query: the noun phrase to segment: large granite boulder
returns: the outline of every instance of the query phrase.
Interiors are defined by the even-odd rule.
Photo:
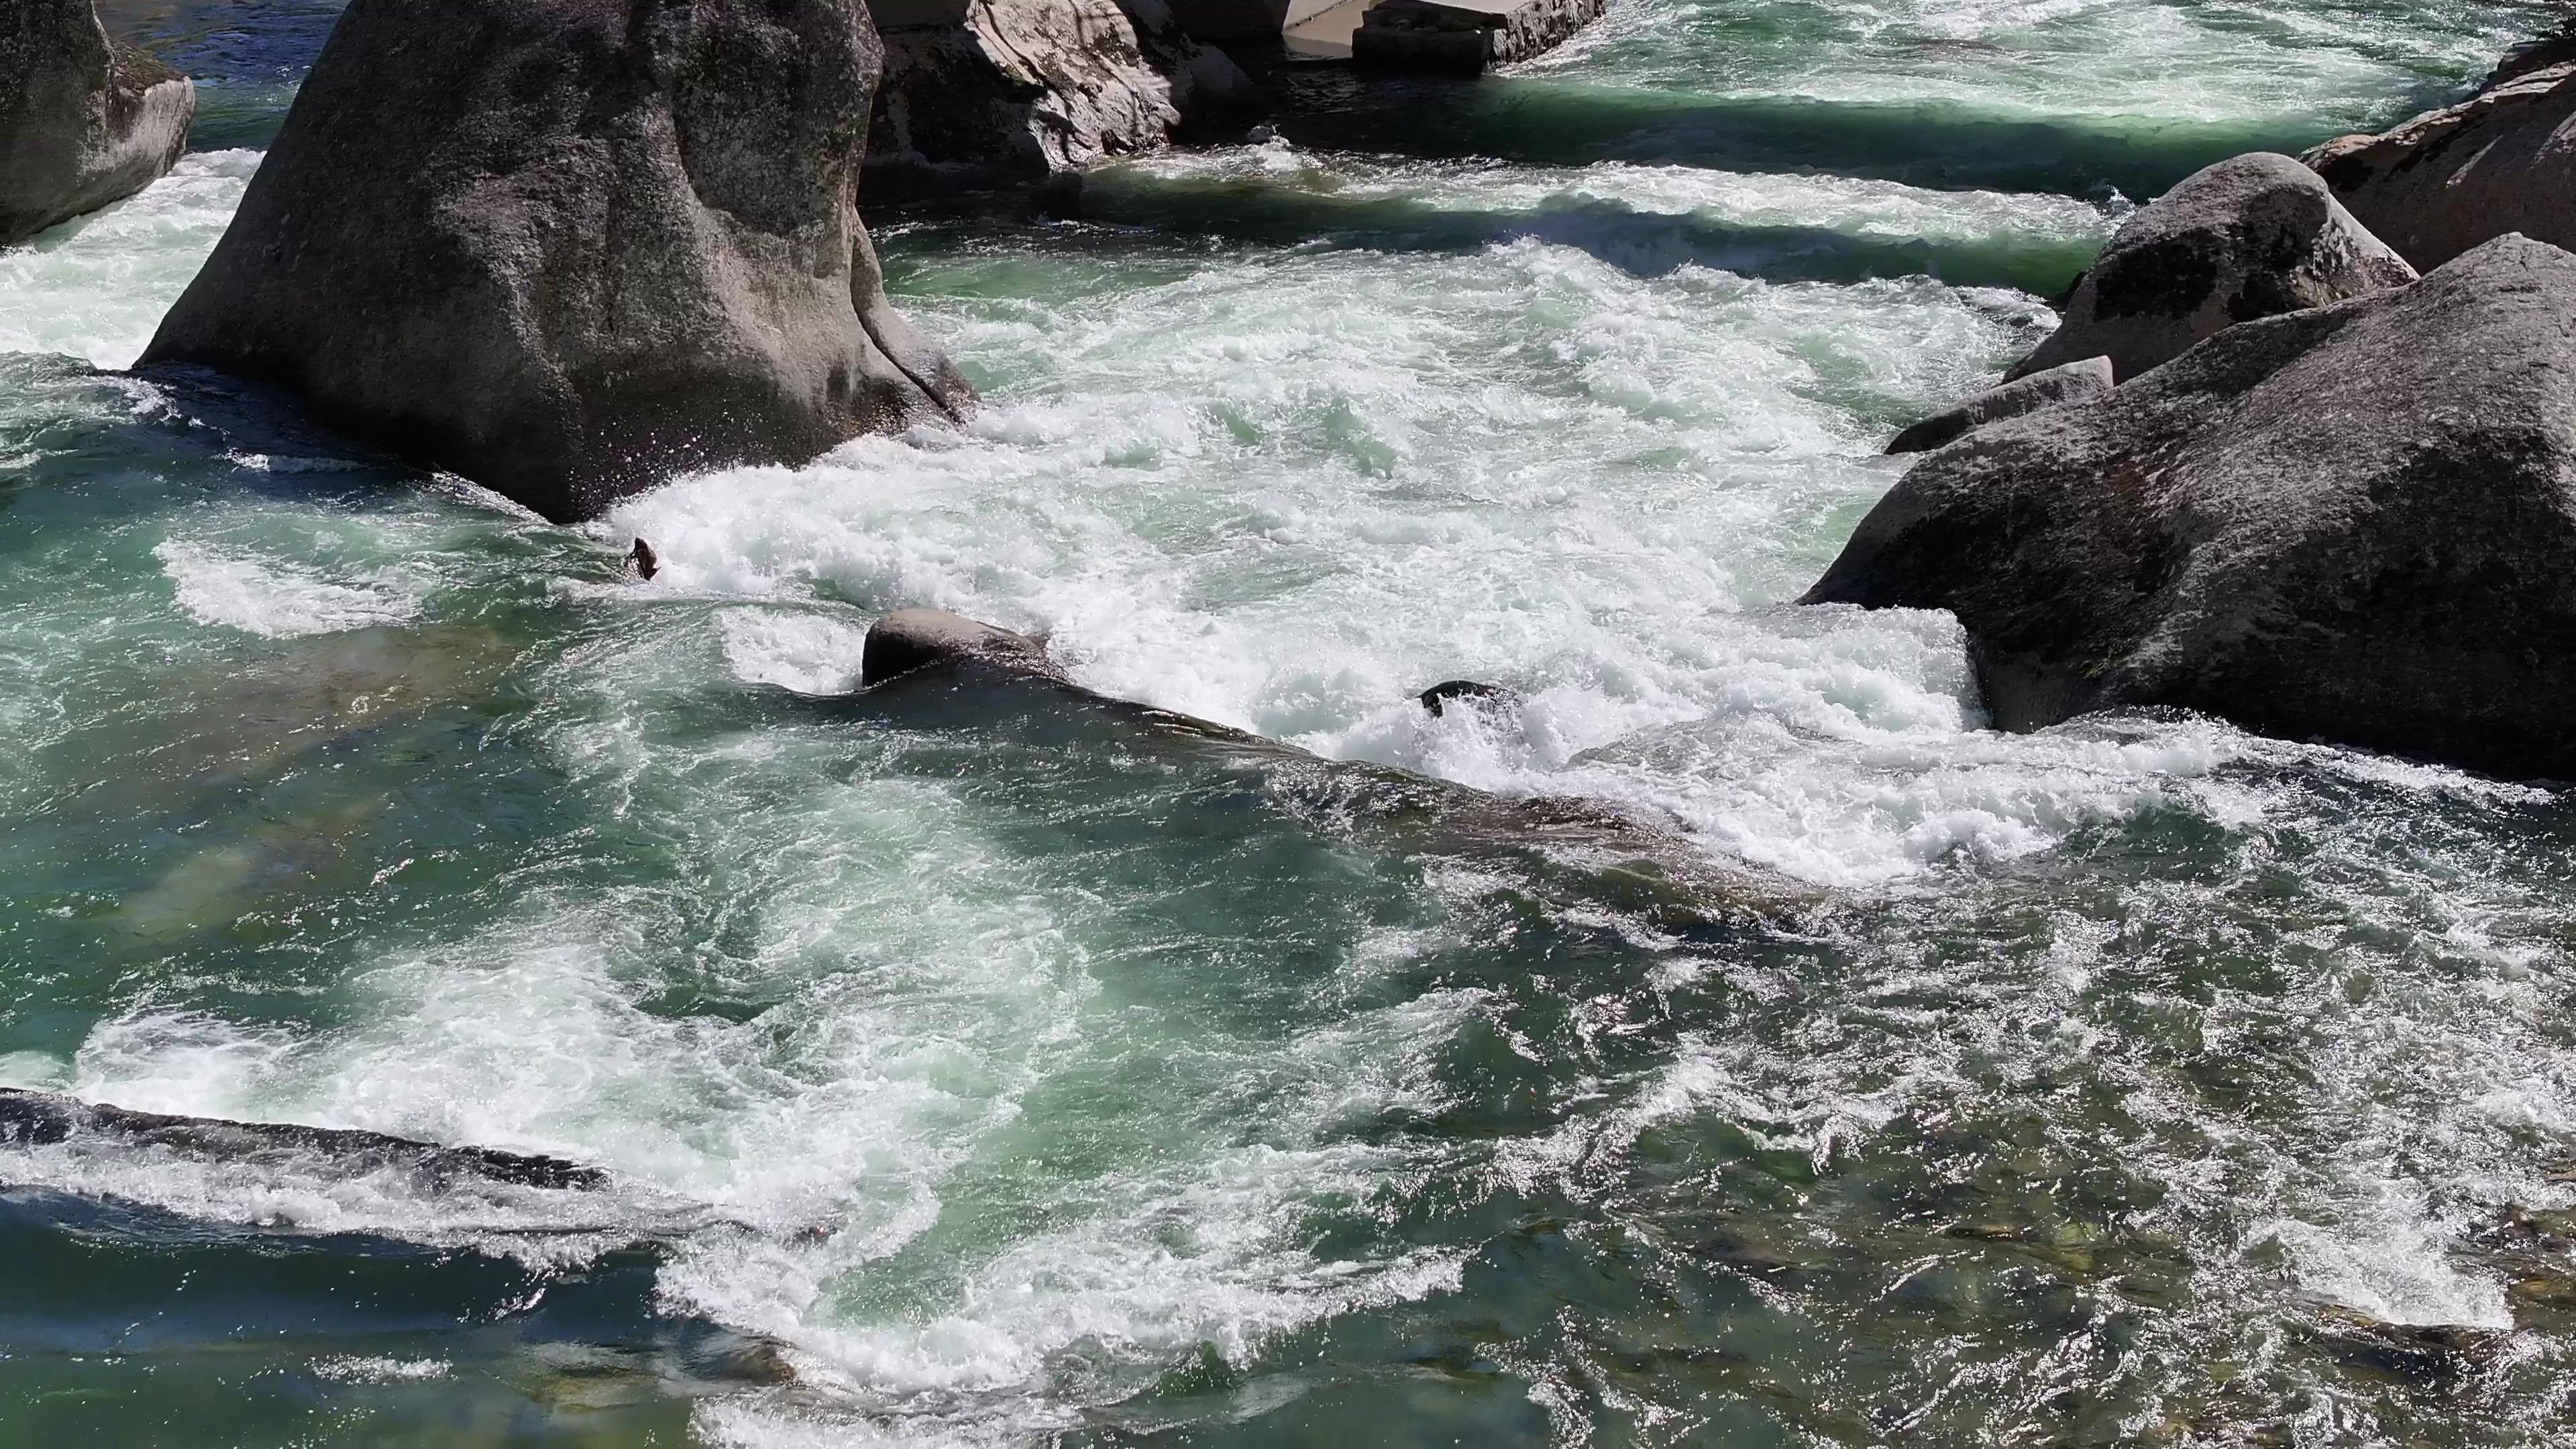
[[[2172,705],[2207,711],[2266,733],[2337,740],[2512,774],[2576,778],[2576,524],[2576,255],[2515,235],[2478,248],[2405,289],[2239,325],[2097,401],[1995,423],[1917,463],[1868,516],[1806,602],[1949,609],[1962,621],[1987,704],[1999,726],[2028,730],[2107,706]]]
[[[152,57],[107,35],[91,0],[11,0],[0,12],[0,246],[128,197],[168,172],[184,150],[197,105],[193,84]]]
[[[1179,28],[1161,0],[879,0],[888,62],[878,96],[869,162],[870,186],[914,193],[1024,184],[1071,174],[1103,159],[1149,151],[1194,134],[1215,134],[1247,122],[1261,110],[1255,86],[1223,52],[1202,45]]]
[[[858,0],[440,0],[351,0],[216,252],[165,320],[144,364],[196,363],[299,390],[324,420],[490,487],[555,520],[577,520],[678,472],[746,462],[801,462],[854,435],[964,412],[971,389],[887,304],[876,259],[853,206],[881,48]]]
[[[2314,173],[2289,156],[2255,152],[2207,166],[2128,219],[2073,290],[2060,328],[2009,374],[2008,381],[2094,356],[2110,356],[2117,378],[2124,381],[2181,354],[2202,339],[2236,323],[2329,303],[2413,281],[2417,272],[2346,213]]]
[[[2071,403],[2090,400],[2111,391],[2115,384],[2111,359],[2099,355],[2036,372],[1976,394],[1899,432],[1884,449],[1890,455],[1927,451],[1941,447],[1989,423]]]
[[[2560,246],[2576,246],[2576,59],[2565,58],[2565,42],[2532,52],[2532,58],[2557,56],[2556,62],[2525,69],[2508,62],[2482,91],[2456,106],[2423,114],[2383,134],[2345,136],[2309,152],[2307,159],[2350,212],[2419,269],[2435,267],[2497,236],[2513,231]]]

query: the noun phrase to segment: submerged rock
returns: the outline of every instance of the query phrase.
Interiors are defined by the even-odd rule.
[[[2576,776],[2576,598],[2576,254],[2515,235],[2470,253],[2408,288],[2238,326],[2101,399],[1994,424],[1920,461],[1874,509],[1805,602],[1952,609],[1962,621],[1988,707],[2004,729],[2033,729],[2106,706],[2169,705],[2200,709],[2275,735],[2328,738],[2516,775]]]
[[[2510,231],[2557,245],[2576,247],[2576,110],[2576,58],[2565,54],[2569,41],[2529,56],[2551,62],[2521,69],[2510,62],[2475,95],[2456,106],[2424,113],[2383,134],[2344,136],[2309,152],[2306,159],[2350,212],[2416,267],[2429,269]]]
[[[859,0],[781,0],[746,8],[704,0],[352,0],[220,245],[164,322],[145,363],[198,363],[297,390],[325,420],[485,485],[557,521],[578,520],[680,471],[747,462],[800,462],[852,436],[964,411],[972,391],[891,309],[854,198],[881,49]]]
[[[2351,217],[2310,169],[2284,154],[2254,153],[2213,164],[2185,180],[2126,221],[2074,289],[2059,329],[2007,375],[2008,382],[2090,357],[2109,356],[2117,379],[2125,381],[2184,352],[2199,341],[2239,322],[2322,305],[2414,281],[2417,272]]]
[[[2103,395],[2115,386],[2111,358],[2096,356],[2036,372],[1976,394],[1901,431],[1884,449],[1890,455],[1927,451],[1941,447],[1985,424]]]
[[[518,1154],[476,1147],[451,1147],[372,1132],[148,1113],[29,1090],[0,1089],[0,1146],[42,1147],[96,1137],[198,1157],[264,1161],[319,1154],[356,1173],[396,1168],[423,1174],[437,1182],[463,1177],[532,1188],[587,1190],[605,1186],[608,1177],[599,1169],[548,1156]]]
[[[92,0],[13,0],[0,18],[0,246],[129,197],[168,172],[184,151],[197,105],[193,83],[150,56],[106,34]]]
[[[862,664],[868,699],[892,685],[897,694],[1000,679],[1044,690],[1026,710],[1032,719],[1083,718],[1128,733],[1138,745],[1189,754],[1250,775],[1270,801],[1308,823],[1400,854],[1507,855],[1534,866],[1540,875],[1576,873],[1589,899],[1609,898],[1661,917],[1675,927],[1771,925],[1819,905],[1815,891],[1743,864],[1723,865],[1681,836],[1592,801],[1549,797],[1505,797],[1384,765],[1325,759],[1301,748],[1224,725],[1100,693],[1071,682],[1035,639],[934,609],[909,609],[886,615],[869,633]],[[1012,699],[966,689],[979,713]]]
[[[1185,135],[1214,132],[1250,120],[1261,108],[1254,86],[1230,58],[1183,33],[1161,0],[932,0],[899,8],[880,5],[887,62],[878,94],[868,162],[870,184],[922,190],[1018,184],[1070,173],[1106,158],[1149,151]]]

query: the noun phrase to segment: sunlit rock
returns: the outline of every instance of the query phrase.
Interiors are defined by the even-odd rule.
[[[92,0],[12,0],[0,13],[0,245],[15,243],[49,227],[127,198],[167,173],[184,151],[197,106],[194,84],[149,55],[106,34]]]
[[[1042,181],[1112,157],[1151,151],[1185,135],[1214,133],[1249,121],[1262,107],[1252,83],[1225,54],[1184,34],[1160,0],[879,0],[872,7],[885,41],[886,64],[870,140],[869,183],[915,191]]]
[[[2036,372],[1976,394],[1901,431],[1884,449],[1890,455],[1926,451],[1941,447],[1989,423],[2103,395],[2114,387],[2113,364],[2108,357],[2096,356]]]
[[[2344,206],[2413,265],[2433,268],[2488,240],[2512,231],[2561,246],[2576,246],[2576,108],[2576,58],[2563,60],[2496,80],[2459,105],[2422,114],[2383,134],[2345,136],[2320,146],[2306,157]]]
[[[963,412],[971,389],[892,309],[853,203],[882,50],[859,0],[786,0],[751,8],[698,0],[451,0],[354,0],[340,20],[223,241],[165,321],[144,362],[199,364],[290,387],[329,422],[486,486],[558,521],[580,519],[678,472],[749,462],[801,462],[853,436]]]
[[[2194,344],[2234,324],[2325,304],[2411,282],[2417,272],[2347,213],[2312,171],[2284,154],[2255,153],[2216,163],[2186,179],[2124,224],[2072,292],[2060,328],[2006,376],[2009,381],[2095,356],[2109,356],[2117,379],[2126,380],[2181,354]]]

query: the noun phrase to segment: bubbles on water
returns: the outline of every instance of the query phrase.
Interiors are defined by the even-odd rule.
[[[403,569],[388,569],[353,578],[335,579],[254,554],[176,538],[163,542],[154,551],[175,589],[178,605],[201,623],[232,628],[271,638],[287,638],[409,622],[420,615],[426,589]]]

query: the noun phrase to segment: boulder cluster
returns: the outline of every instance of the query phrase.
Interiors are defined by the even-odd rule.
[[[2250,154],[2207,167],[2128,219],[2069,297],[2061,326],[1998,387],[1906,430],[1889,451],[1922,452],[1802,603],[1949,609],[1961,620],[1985,702],[1999,727],[2036,730],[2100,708],[2163,706],[2200,710],[2270,734],[2342,742],[2517,776],[2576,777],[2576,542],[2576,253],[2563,135],[2576,135],[2576,62],[2543,55],[2501,71],[2475,97],[2377,136],[2344,137],[2305,158]]]

